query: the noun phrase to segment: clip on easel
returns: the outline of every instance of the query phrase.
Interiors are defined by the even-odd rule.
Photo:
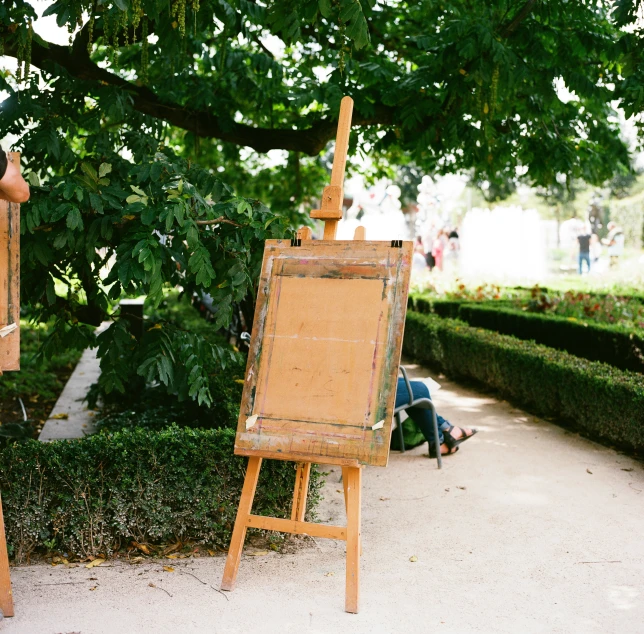
[[[221,586],[223,590],[233,590],[248,527],[347,541],[345,611],[357,614],[359,599],[359,560],[361,553],[361,481],[363,464],[387,465],[396,382],[404,324],[413,243],[365,241],[365,227],[357,227],[353,241],[335,241],[338,222],[342,217],[343,185],[353,105],[351,97],[342,98],[331,181],[323,192],[321,209],[310,212],[312,218],[325,220],[324,239],[313,242],[310,228],[301,228],[294,240],[268,240],[266,243],[234,453],[249,457],[246,474]],[[307,495],[312,462],[342,466],[347,526],[330,526],[305,521]],[[263,457],[297,462],[291,520],[253,515],[252,505]]]
[[[19,300],[20,282],[20,204],[0,200],[0,375],[6,371],[15,371],[20,369],[20,304]],[[4,617],[12,617],[14,613],[8,556],[1,499],[0,500],[0,609]],[[13,152],[8,155],[10,161],[20,166],[20,153]]]

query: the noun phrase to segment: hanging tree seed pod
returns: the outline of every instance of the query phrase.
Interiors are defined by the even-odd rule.
[[[142,41],[141,58],[141,81],[145,84],[148,80],[149,53],[148,32],[148,20],[147,16],[143,16],[142,21],[142,32],[141,37]]]
[[[31,57],[32,49],[33,29],[33,25],[31,20],[29,20],[27,32],[27,38],[25,50],[24,67],[24,80],[28,79],[30,73]]]

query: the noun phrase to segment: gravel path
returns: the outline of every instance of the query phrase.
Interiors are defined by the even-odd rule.
[[[641,634],[644,630],[644,465],[496,400],[441,379],[444,388],[435,395],[438,411],[455,424],[478,427],[481,431],[438,471],[435,461],[425,458],[426,444],[403,455],[393,451],[388,468],[366,468],[363,481],[363,546],[360,615],[344,613],[344,544],[323,540],[306,540],[293,554],[244,555],[235,591],[225,596],[218,592],[224,557],[146,562],[138,565],[114,563],[91,569],[39,565],[12,569],[16,616],[0,624],[1,634],[220,633],[224,634],[277,633],[484,633]],[[327,478],[326,499],[319,512],[321,521],[344,522],[344,508],[339,469],[331,469]],[[428,373],[409,366],[420,377]],[[164,564],[174,567],[174,572],[163,571]]]

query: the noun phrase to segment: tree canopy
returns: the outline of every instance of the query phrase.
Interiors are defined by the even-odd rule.
[[[644,110],[644,49],[636,2],[599,3],[588,0],[550,3],[539,0],[446,1],[360,0],[56,0],[44,11],[70,32],[69,47],[45,41],[33,31],[34,7],[26,0],[8,0],[0,6],[0,36],[4,53],[18,60],[18,74],[3,73],[0,86],[8,95],[0,110],[0,135],[17,134],[33,190],[32,201],[23,210],[23,298],[44,319],[57,318],[60,337],[83,343],[92,337],[86,324],[97,324],[109,313],[109,304],[124,294],[146,293],[158,301],[165,283],[212,294],[223,324],[230,316],[231,304],[253,292],[264,238],[284,234],[301,220],[298,209],[320,193],[341,97],[347,93],[355,99],[353,151],[369,155],[376,170],[409,163],[428,173],[469,171],[476,180],[500,183],[516,176],[533,185],[552,186],[560,174],[598,184],[629,170],[629,151],[620,137],[614,106],[619,103],[629,117]],[[123,389],[116,367],[134,347],[125,325],[105,332],[104,377],[108,389]],[[194,342],[183,341],[181,354],[167,342],[141,360],[141,374],[172,384],[167,356],[177,361]],[[286,151],[281,164],[269,165],[260,156],[272,150]],[[207,390],[190,381],[190,395],[207,400]],[[574,94],[562,100],[561,86]]]

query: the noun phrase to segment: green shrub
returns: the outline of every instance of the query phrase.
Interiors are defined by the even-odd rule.
[[[45,359],[38,357],[37,353],[43,341],[47,339],[52,329],[52,324],[35,324],[21,318],[20,327],[20,363],[21,371],[4,373],[0,378],[0,448],[11,442],[37,437],[81,355],[83,351],[68,345],[61,345]],[[23,414],[20,399],[25,408]]]
[[[569,422],[588,435],[635,452],[644,451],[644,378],[641,374],[622,371],[602,363],[590,361],[541,345],[488,331],[476,329],[462,322],[409,312],[407,316],[403,349],[405,353],[457,379],[471,379],[495,389],[504,396],[541,416],[552,417]]]
[[[446,318],[456,318],[460,307],[465,300],[444,300],[434,299],[421,295],[410,295],[408,302],[408,307],[413,310],[425,314],[433,313]]]
[[[227,548],[233,526],[244,477],[246,460],[233,454],[235,432],[229,429],[211,430],[180,429],[175,426],[159,431],[136,429],[110,434],[104,433],[78,440],[41,443],[34,441],[11,445],[0,453],[0,484],[9,549],[16,562],[24,562],[33,551],[44,547],[78,557],[108,555],[131,541],[159,543],[169,540],[190,540]],[[253,508],[259,514],[286,517],[292,498],[295,472],[293,462],[264,461]],[[308,508],[313,509],[319,497],[320,476],[313,470]]]
[[[586,359],[604,362],[624,370],[644,372],[644,336],[633,330],[618,326],[577,320],[549,314],[532,313],[494,305],[463,304],[459,307],[458,317],[472,326],[488,329],[502,334],[511,335],[523,340],[531,340]]]

